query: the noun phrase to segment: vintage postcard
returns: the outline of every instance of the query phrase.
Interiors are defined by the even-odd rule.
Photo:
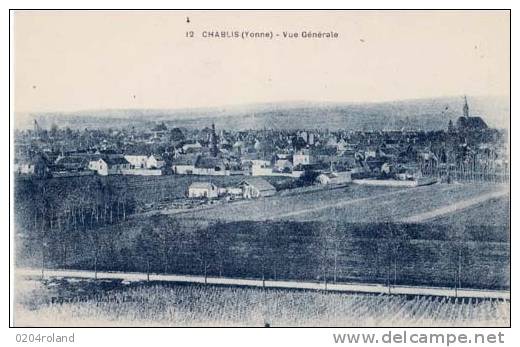
[[[506,10],[292,11],[58,11],[16,10],[13,15],[14,119],[12,125],[13,156],[11,160],[14,264],[13,323],[14,327],[510,327],[510,12]]]

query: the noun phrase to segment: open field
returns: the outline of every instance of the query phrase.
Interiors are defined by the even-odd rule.
[[[227,221],[250,220],[275,220],[280,219],[301,221],[332,220],[341,220],[353,223],[366,222],[399,221],[437,209],[473,199],[488,194],[497,194],[497,189],[506,196],[506,188],[495,185],[457,184],[450,185],[444,184],[438,184],[414,188],[404,188],[368,187],[352,185],[342,189],[328,189],[295,196],[278,196],[252,201],[246,201],[233,204],[219,206],[201,211],[194,211],[183,213],[178,216],[182,218],[205,219],[215,219],[219,218]]]
[[[270,289],[156,282],[124,282],[115,280],[55,279],[41,281],[33,278],[22,278],[15,296],[15,326],[97,326],[101,325],[118,326],[266,326],[336,326],[347,327],[370,326],[502,326],[509,326],[510,301],[501,299],[450,298],[434,296],[417,296],[374,294],[352,294],[328,292],[316,290]]]
[[[502,225],[509,226],[510,222],[510,201],[509,196],[493,199],[485,203],[481,204],[450,214],[433,219],[429,222],[434,223],[450,225],[464,224],[471,225]]]
[[[204,210],[169,215],[143,216],[106,226],[96,231],[100,239],[95,242],[89,237],[94,232],[87,228],[65,233],[54,233],[56,240],[51,240],[45,261],[47,267],[92,270],[94,266],[103,271],[146,271],[140,236],[149,227],[158,236],[173,232],[171,243],[151,239],[156,252],[149,258],[152,272],[199,275],[206,271],[211,276],[242,277],[296,280],[337,279],[338,283],[350,281],[452,287],[456,284],[458,262],[456,252],[460,249],[460,286],[470,288],[509,289],[509,213],[507,197],[489,199],[476,205],[419,223],[394,225],[382,223],[371,213],[385,205],[396,214],[414,209],[422,213],[429,204],[442,208],[444,202],[449,205],[496,191],[497,187],[492,185],[438,185],[409,189],[390,189],[382,187],[350,186],[346,188],[316,191],[292,196],[280,196],[221,205]],[[23,255],[18,257],[20,266],[40,266],[42,250],[37,229],[27,229],[35,235],[28,234],[17,243],[17,250]],[[200,229],[220,220],[219,231],[210,226],[210,249],[201,249]],[[256,206],[262,206],[275,215],[259,224],[257,219],[265,217]],[[391,241],[397,232],[403,238],[396,243]],[[207,258],[208,267],[202,263],[201,257]],[[275,220],[278,212],[286,217]],[[316,215],[314,222],[307,214]],[[387,216],[389,221],[395,224],[392,216]],[[488,218],[478,218],[479,213]]]
[[[39,228],[30,228],[17,240],[18,266],[39,267],[45,256],[45,267],[52,268],[132,272],[145,272],[148,265],[151,272],[184,275],[202,275],[237,278],[263,278],[277,280],[357,282],[402,285],[415,285],[503,290],[509,288],[509,261],[510,253],[508,196],[504,187],[489,185],[436,184],[429,186],[407,189],[379,187],[352,186],[224,204],[197,211],[141,216],[90,229],[88,221],[80,225],[82,215],[70,218],[73,230],[59,230],[49,234],[46,240],[42,241]],[[426,214],[433,217],[417,223],[401,223],[405,219]],[[43,255],[41,244],[45,241],[48,248]],[[91,218],[93,212],[87,211],[86,218]],[[480,212],[490,218],[478,218]]]

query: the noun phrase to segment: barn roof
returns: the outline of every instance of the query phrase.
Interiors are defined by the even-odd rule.
[[[318,176],[323,176],[333,179],[331,178],[336,178],[337,176],[337,175],[331,172],[326,172],[322,173]]]
[[[158,161],[163,161],[163,157],[159,154],[152,154],[151,153],[150,158],[152,157],[156,158],[154,159]]]
[[[84,168],[88,165],[88,161],[87,158],[83,157],[72,157],[66,156],[68,157],[62,157],[57,160],[56,165],[71,169],[75,168],[80,169],[80,168]]]
[[[107,156],[109,157],[104,157],[103,159],[109,166],[116,165],[120,165],[129,164],[129,162],[123,157],[113,157]]]
[[[130,154],[132,155],[125,155],[124,158],[128,161],[132,160],[139,161],[145,161],[147,160],[148,156],[144,155],[136,155]]]
[[[189,187],[189,189],[207,189],[212,190],[213,187],[216,187],[213,183],[209,182],[193,182]]]
[[[274,186],[264,179],[259,177],[253,177],[245,179],[238,185],[242,185],[246,184],[254,187],[260,191],[267,191],[276,190]]]

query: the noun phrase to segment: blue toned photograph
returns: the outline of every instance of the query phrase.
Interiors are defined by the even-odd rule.
[[[10,172],[12,180],[13,324],[19,327],[509,327],[511,305],[510,148],[510,12],[505,10],[299,11],[44,11],[16,10],[13,17],[13,75],[14,115]]]

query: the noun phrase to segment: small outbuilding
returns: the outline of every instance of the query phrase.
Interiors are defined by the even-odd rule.
[[[213,183],[209,182],[194,182],[189,186],[188,191],[188,197],[191,198],[209,198],[207,199],[217,198],[219,190]]]
[[[100,175],[104,176],[117,174],[121,174],[123,170],[127,170],[131,169],[131,163],[127,161],[124,157],[120,156],[116,156],[112,157],[108,156],[106,157],[102,157],[97,160],[91,160],[88,165],[88,169],[96,171]]]
[[[351,173],[347,171],[343,172],[331,172],[321,173],[316,179],[320,184],[325,185],[333,185],[346,184],[352,182]]]
[[[258,177],[251,177],[253,178],[248,178],[242,181],[239,185],[242,189],[244,199],[245,198],[253,198],[266,197],[270,196],[275,195],[276,191],[275,187],[266,180],[262,178]]]
[[[195,158],[190,156],[180,156],[178,157],[173,159],[172,164],[172,170],[174,174],[186,174],[190,175],[194,173],[195,168],[194,164],[195,160]]]

